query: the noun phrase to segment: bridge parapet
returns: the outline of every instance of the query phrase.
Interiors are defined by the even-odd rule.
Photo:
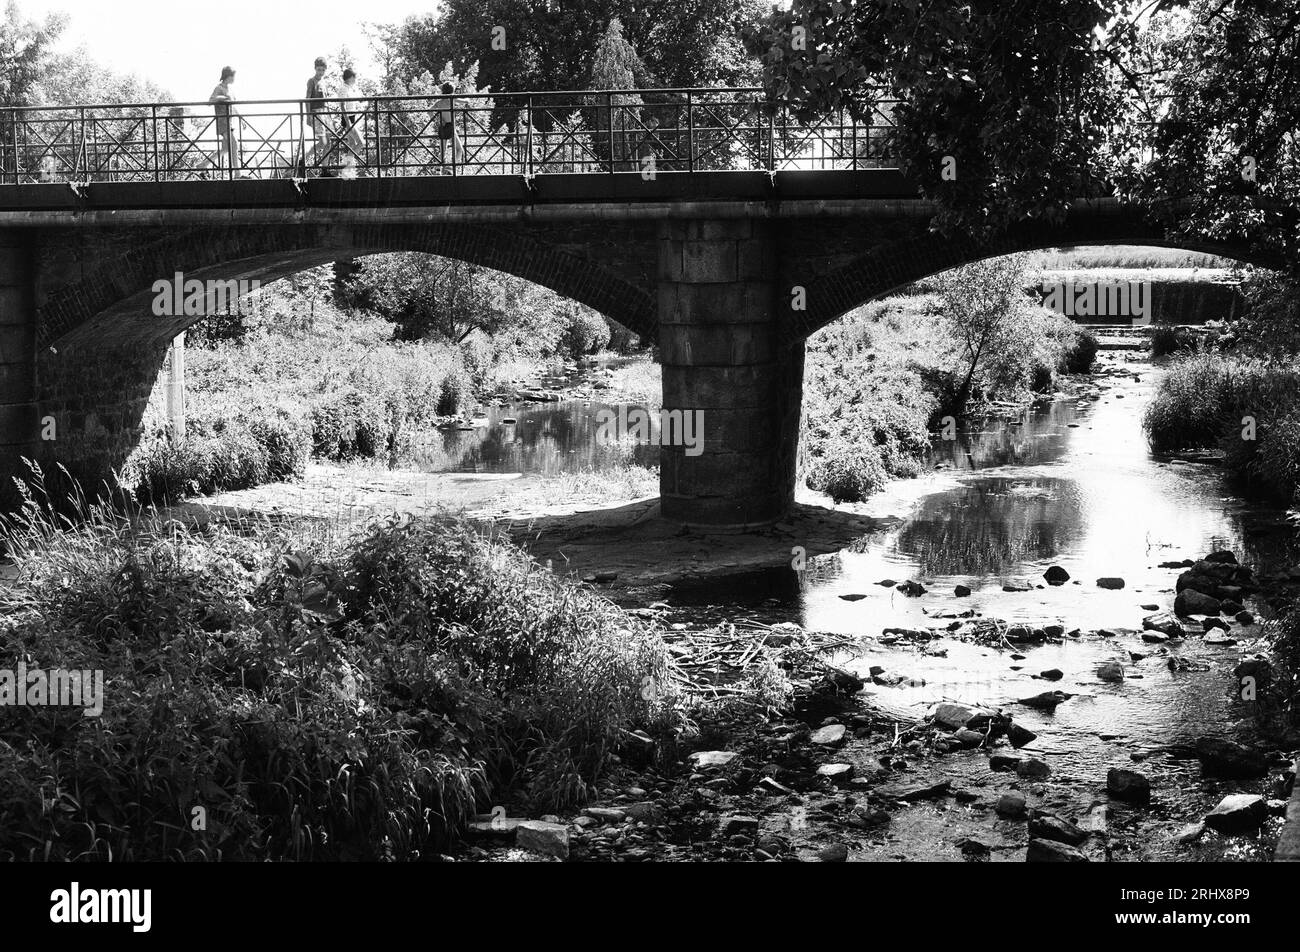
[[[797,122],[789,104],[772,100],[761,88],[570,91],[328,99],[310,105],[304,100],[270,100],[226,105],[194,102],[17,107],[0,109],[0,182],[7,184],[185,181],[288,178],[316,174],[365,177],[514,176],[632,172],[650,176],[659,172],[768,171],[892,168],[893,112],[899,102],[880,93],[860,120],[842,109],[813,124]]]

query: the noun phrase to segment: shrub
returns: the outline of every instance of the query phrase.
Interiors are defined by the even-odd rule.
[[[668,679],[669,663],[664,645],[604,599],[553,577],[508,545],[471,533],[455,522],[431,521],[374,533],[357,545],[349,560],[349,615],[364,628],[385,631],[389,640],[421,653],[438,652],[456,660],[460,673],[482,685],[501,703],[484,725],[491,741],[485,756],[489,779],[496,785],[512,786],[520,781],[537,801],[556,808],[585,799],[592,779],[604,769],[624,724],[663,725],[671,719],[674,695]]]
[[[198,416],[189,422],[184,438],[173,440],[163,428],[146,435],[123,468],[121,480],[142,504],[176,502],[189,496],[249,488],[269,481],[294,480],[305,473],[310,441],[304,424],[272,409],[250,408],[234,418]]]
[[[806,482],[810,489],[826,493],[837,503],[863,501],[886,485],[890,477],[874,445],[837,443],[824,448],[822,455],[815,459],[809,468]]]
[[[1196,338],[1183,327],[1174,325],[1158,325],[1153,329],[1150,340],[1151,352],[1153,357],[1161,357],[1196,349]]]
[[[1079,328],[1072,345],[1068,347],[1059,367],[1060,372],[1070,374],[1086,374],[1092,370],[1099,348],[1099,342],[1095,333],[1088,328]]]
[[[311,410],[314,455],[330,460],[345,461],[361,458],[373,458],[389,453],[395,444],[396,436],[391,408],[372,395],[350,388]]]

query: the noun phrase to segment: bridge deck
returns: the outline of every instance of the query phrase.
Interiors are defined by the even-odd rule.
[[[85,212],[142,209],[218,209],[385,208],[481,205],[518,205],[598,203],[831,201],[859,199],[917,199],[919,190],[896,169],[850,171],[757,172],[753,171],[667,172],[648,180],[638,173],[469,176],[291,179],[175,182],[110,182],[12,185],[0,188],[0,212],[50,211]]]

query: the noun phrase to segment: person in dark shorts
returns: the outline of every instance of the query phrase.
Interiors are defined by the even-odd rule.
[[[324,78],[328,64],[322,56],[315,60],[315,74],[307,80],[305,106],[308,128],[305,133],[310,132],[313,139],[313,146],[305,154],[302,163],[302,170],[304,175],[313,164],[323,163],[329,150],[329,142],[331,130],[326,117]]]
[[[447,163],[446,144],[449,140],[452,147],[452,160],[455,168],[463,164],[463,149],[456,123],[456,102],[454,97],[455,87],[450,83],[444,83],[441,88],[443,95],[435,102],[438,115],[438,135],[442,145],[442,163]]]
[[[241,160],[232,121],[232,105],[234,98],[229,86],[235,79],[236,71],[227,65],[222,71],[220,81],[211,94],[209,102],[214,105],[218,143],[218,149],[214,165],[219,168],[234,170],[236,177],[241,177],[239,173]]]

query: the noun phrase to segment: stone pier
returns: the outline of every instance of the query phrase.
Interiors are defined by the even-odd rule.
[[[702,411],[703,451],[693,457],[681,446],[665,446],[661,452],[661,509],[663,517],[688,524],[745,526],[774,522],[786,514],[793,503],[795,455],[801,402],[803,343],[784,341],[780,332],[777,248],[773,223],[756,219],[719,221],[668,221],[660,227],[658,254],[658,311],[665,410]]]
[[[35,458],[39,447],[40,430],[36,388],[35,264],[28,232],[0,231],[0,507],[6,508],[18,498],[12,478],[23,474],[22,457]]]

